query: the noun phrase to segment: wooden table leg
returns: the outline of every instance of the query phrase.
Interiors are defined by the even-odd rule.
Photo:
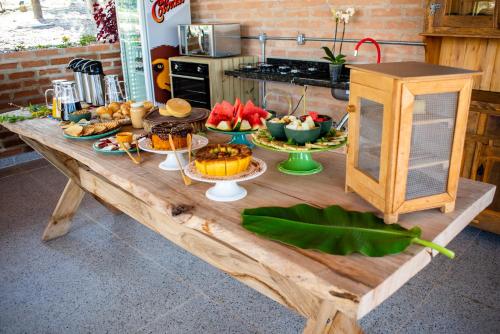
[[[71,219],[76,212],[84,196],[85,192],[79,185],[72,180],[69,179],[49,222],[44,231],[42,238],[43,241],[48,241],[64,235],[68,232],[72,223]]]
[[[362,334],[363,332],[355,320],[350,318],[341,312],[335,309],[332,303],[328,302],[323,302],[315,319],[308,319],[306,326],[304,329],[303,334]]]

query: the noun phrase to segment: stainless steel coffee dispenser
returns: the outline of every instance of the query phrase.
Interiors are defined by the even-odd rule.
[[[104,85],[103,80],[104,76],[103,72],[102,63],[98,61],[93,60],[86,63],[82,66],[82,80],[84,85],[85,97],[85,101],[90,104],[94,106],[101,106],[105,105],[104,90]]]
[[[86,101],[86,93],[83,74],[82,71],[82,67],[87,63],[91,61],[91,60],[79,58],[74,58],[76,59],[71,60],[67,68],[72,70],[74,74],[74,80],[76,84],[76,88],[78,95],[80,101],[82,101],[90,103],[89,101]]]

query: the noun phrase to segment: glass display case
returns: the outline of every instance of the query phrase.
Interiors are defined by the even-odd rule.
[[[354,191],[384,213],[384,218],[387,223],[397,223],[398,214],[420,210],[440,207],[445,213],[453,210],[456,197],[472,84],[472,74],[477,72],[467,70],[415,62],[404,62],[362,65],[351,65],[351,86],[349,105],[349,129],[346,189]]]
[[[137,101],[147,100],[146,85],[146,81],[143,62],[143,56],[141,38],[141,32],[140,15],[137,4],[137,0],[120,0],[116,2],[116,8],[121,48],[122,65],[127,98]]]

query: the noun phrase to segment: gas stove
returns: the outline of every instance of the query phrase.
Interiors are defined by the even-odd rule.
[[[296,84],[308,84],[328,87],[330,78],[329,73],[329,68],[328,63],[316,61],[311,61],[276,58],[268,58],[266,62],[254,63],[248,63],[240,64],[237,70],[226,71],[225,74],[237,77],[260,80],[271,81],[288,82]],[[303,82],[305,80],[308,82]]]

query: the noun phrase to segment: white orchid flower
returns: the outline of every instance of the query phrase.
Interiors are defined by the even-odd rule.
[[[347,24],[349,23],[350,15],[346,13],[342,13],[340,17],[340,20],[346,23]]]
[[[347,8],[346,11],[347,14],[352,17],[354,15],[355,11],[355,9],[351,7],[349,8]]]

